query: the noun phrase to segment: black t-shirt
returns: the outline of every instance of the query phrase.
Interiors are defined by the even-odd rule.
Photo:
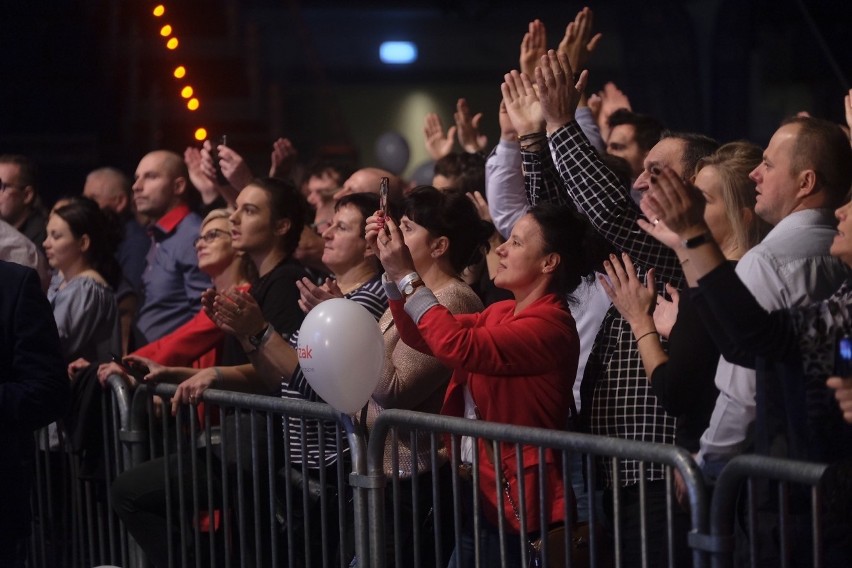
[[[300,294],[295,283],[308,274],[304,267],[297,261],[293,259],[287,259],[277,265],[273,269],[253,283],[251,294],[258,303],[267,322],[271,324],[277,332],[286,338],[299,329],[305,316],[298,304]],[[242,349],[238,340],[230,335],[226,337],[223,353],[223,363],[227,365],[236,365],[248,363],[249,359]]]

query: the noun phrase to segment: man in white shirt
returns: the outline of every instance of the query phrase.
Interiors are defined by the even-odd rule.
[[[834,124],[814,118],[796,118],[784,124],[776,131],[764,153],[764,161],[749,175],[757,185],[756,214],[775,227],[761,243],[749,251],[738,263],[736,272],[764,308],[773,310],[816,302],[830,296],[849,275],[849,271],[828,253],[836,231],[833,210],[844,201],[850,186],[839,173],[831,149],[838,128]],[[698,460],[706,474],[713,478],[731,458],[745,450],[750,441],[749,430],[756,417],[756,372],[720,359],[715,381],[720,393],[709,426],[702,437]]]

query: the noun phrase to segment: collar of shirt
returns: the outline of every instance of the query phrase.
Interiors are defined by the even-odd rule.
[[[190,214],[191,210],[186,204],[180,204],[169,211],[154,224],[148,230],[155,235],[167,235],[174,231],[175,229],[186,216]]]
[[[833,210],[824,208],[817,209],[808,209],[792,212],[784,218],[764,237],[763,241],[769,241],[789,231],[796,230],[801,227],[823,225],[836,229],[837,222],[834,216]]]

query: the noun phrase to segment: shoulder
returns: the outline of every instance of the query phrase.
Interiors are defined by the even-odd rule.
[[[476,294],[467,284],[461,281],[453,281],[452,283],[435,292],[435,296],[439,303],[444,306],[452,313],[466,313],[479,312],[483,310],[483,305],[480,298]]]
[[[38,275],[33,269],[16,263],[0,260],[0,281],[3,287],[7,289],[16,288],[29,278],[35,277],[38,281]]]

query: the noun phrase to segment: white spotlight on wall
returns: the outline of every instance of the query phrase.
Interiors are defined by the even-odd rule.
[[[414,43],[406,41],[388,41],[381,44],[379,50],[380,59],[383,63],[400,65],[413,63],[417,58],[418,53],[417,48]]]

